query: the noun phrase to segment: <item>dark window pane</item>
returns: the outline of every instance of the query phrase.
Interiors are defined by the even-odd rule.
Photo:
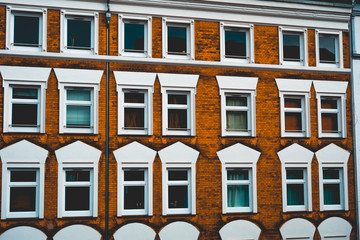
[[[90,188],[88,187],[66,187],[65,192],[65,210],[68,211],[74,211],[89,210],[90,208]]]
[[[340,185],[338,184],[324,184],[324,204],[329,205],[336,204],[340,204]]]
[[[142,108],[126,108],[124,109],[125,113],[125,128],[144,128],[145,124],[144,115],[144,109]]]
[[[35,211],[36,209],[36,187],[11,187],[10,190],[10,212],[24,212]]]
[[[18,124],[23,125],[37,125],[38,121],[38,105],[36,104],[13,104],[12,107],[12,124],[14,125]]]
[[[182,110],[176,109],[169,109],[168,112],[168,128],[171,129],[187,129],[187,111],[186,109]]]
[[[16,99],[38,99],[38,89],[36,88],[23,88],[13,87],[13,98]]]
[[[40,18],[36,16],[16,16],[15,14],[14,19],[14,44],[17,45],[39,45],[39,24]]]
[[[246,56],[246,32],[245,32],[226,30],[225,33],[225,55],[228,57],[240,57],[245,58]]]
[[[79,181],[86,182],[90,181],[90,171],[72,170],[74,171],[67,170],[66,173],[66,181],[69,182]]]
[[[187,31],[186,27],[180,27],[172,26],[168,26],[168,51],[169,53],[182,54],[186,54],[187,52]]]
[[[18,170],[11,170],[10,181],[13,182],[36,182],[36,171],[32,171]]]
[[[182,95],[176,94],[168,94],[168,104],[176,104],[187,105],[187,96],[186,94]]]
[[[144,28],[145,28],[143,24],[130,23],[126,23],[124,24],[125,40],[124,38],[125,44],[125,51],[134,51],[144,52]]]
[[[229,185],[227,186],[228,196],[228,207],[249,207],[249,185]]]
[[[240,169],[233,169],[231,170],[227,170],[227,180],[249,180],[249,172],[248,170]]]
[[[302,184],[287,184],[287,204],[290,205],[304,205],[304,185]]]
[[[284,100],[285,108],[301,108],[302,104],[302,100],[301,99],[291,98],[285,98]]]
[[[145,178],[144,177],[145,173],[144,170],[125,170],[124,173],[124,180],[127,181],[144,181]]]
[[[144,198],[145,200],[144,191],[144,186],[125,186],[124,189],[124,209],[144,209]]]
[[[283,50],[284,60],[291,60],[295,61],[300,59],[300,35],[292,34],[283,34]]]
[[[89,20],[79,19],[81,20],[73,19],[68,19],[67,22],[67,44],[68,48],[85,48],[90,49],[91,47],[91,21]]]
[[[322,113],[321,115],[322,127],[322,131],[325,132],[338,132],[338,114],[336,113]]]
[[[323,172],[323,178],[326,179],[340,179],[340,173],[339,169],[324,169]]]
[[[144,95],[145,95],[144,93],[132,92],[125,92],[124,95],[124,102],[127,103],[144,103]]]
[[[320,35],[319,38],[319,46],[320,62],[327,63],[335,63],[336,61],[336,36],[330,35]]]
[[[168,173],[168,180],[171,181],[187,181],[188,179],[188,171],[186,170],[169,170]]]
[[[330,98],[321,98],[321,108],[324,109],[337,109],[338,107],[338,99]]]
[[[248,128],[248,124],[247,111],[226,111],[226,126],[227,130],[247,130]]]
[[[76,101],[91,101],[91,90],[77,89],[67,89],[67,100]]]
[[[304,175],[303,177],[304,171],[302,170],[286,170],[286,179],[304,179]]]
[[[186,186],[169,186],[168,198],[169,200],[168,207],[171,208],[188,208],[188,187]]]
[[[285,131],[289,131],[300,132],[302,131],[302,115],[303,114],[299,113],[286,112],[285,115]]]
[[[90,106],[78,106],[68,105],[67,108],[67,114],[66,125],[69,126],[90,126]]]
[[[247,106],[247,97],[245,96],[239,96],[233,95],[231,96],[226,96],[226,106]]]

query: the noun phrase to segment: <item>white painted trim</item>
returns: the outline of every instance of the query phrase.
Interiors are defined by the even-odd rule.
[[[15,226],[17,227],[13,227],[7,230],[0,235],[0,240],[12,240],[23,239],[25,235],[26,237],[26,239],[29,240],[46,240],[47,238],[46,234],[40,230],[36,228],[27,226]]]
[[[174,222],[170,223],[161,229],[158,235],[160,240],[189,240],[198,240],[198,239],[200,232],[196,227],[191,224],[187,222],[179,221]]]
[[[359,33],[360,31],[360,16],[354,16],[353,18],[352,31],[354,34],[352,34],[353,40],[353,53],[356,54],[360,54],[360,36],[357,34],[356,33]]]
[[[261,230],[257,225],[250,221],[241,219],[239,220],[235,220],[230,222],[226,224],[220,229],[219,233],[222,240],[242,239],[251,240],[258,240],[260,236]]]
[[[280,26],[278,29],[279,35],[278,33],[279,43],[279,64],[282,65],[288,65],[303,66],[307,67],[308,65],[308,46],[307,33],[307,29],[305,28],[295,28],[285,27]],[[283,43],[283,36],[284,32],[287,33],[292,33],[299,34],[300,38],[300,47],[299,45],[300,51],[300,61],[288,61],[284,60]]]
[[[156,235],[156,232],[150,227],[142,223],[134,222],[121,226],[113,235],[114,239],[115,240],[121,240],[125,239],[138,240],[154,240]]]
[[[53,240],[63,240],[76,239],[101,240],[102,237],[100,233],[95,229],[89,226],[81,224],[75,224],[68,226],[64,227],[57,232],[56,233],[53,238]]]
[[[316,59],[316,66],[335,68],[342,68],[344,67],[343,60],[343,44],[342,31],[340,31],[316,29],[315,32],[315,39]],[[335,43],[336,52],[335,53],[336,59],[336,63],[321,63],[320,60],[319,37],[321,34],[325,34],[337,36],[337,39]]]
[[[316,229],[316,227],[309,221],[305,219],[301,218],[294,218],[287,221],[280,227],[280,232],[283,240],[284,239],[308,239],[312,240],[314,236]]]
[[[338,217],[330,217],[322,221],[318,227],[318,231],[321,238],[321,240],[332,239],[350,240],[350,237],[352,229],[352,225],[346,220],[342,218]]]

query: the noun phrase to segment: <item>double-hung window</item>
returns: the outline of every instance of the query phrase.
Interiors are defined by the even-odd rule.
[[[60,39],[60,51],[64,53],[91,54],[98,54],[98,12],[91,13],[85,12],[76,12],[61,10]]]
[[[254,63],[254,40],[253,25],[251,24],[246,25],[223,23],[222,21],[220,24],[221,60],[224,61],[234,61],[246,63]]]
[[[349,152],[343,149],[332,143],[316,152],[316,157],[319,163],[319,185],[320,189],[319,193],[320,197],[320,211],[333,210],[349,210],[348,197],[348,181],[347,164],[350,154]]]
[[[65,89],[66,93],[65,106],[66,110],[65,111],[66,119],[65,128],[93,128],[93,121],[94,123],[93,114],[94,109],[93,104],[93,89],[81,88],[74,88],[70,87]]]
[[[226,176],[227,206],[228,210],[236,209],[241,210],[239,209],[250,210],[251,208],[250,204],[252,201],[252,188],[251,169],[241,168],[230,168],[232,167],[226,169]]]
[[[152,46],[152,31],[151,22],[152,18],[150,17],[132,16],[118,15],[119,29],[119,55],[123,56],[140,57],[151,57]]]
[[[7,6],[7,13],[6,17],[7,21],[6,26],[6,49],[10,50],[27,51],[32,51],[45,52],[47,48],[46,44],[47,44],[46,38],[47,32],[47,9],[43,8],[24,8],[12,6]]]
[[[282,172],[282,192],[283,210],[284,212],[291,211],[312,211],[311,170],[311,164],[314,154],[313,152],[295,143],[277,153],[281,162]]]
[[[122,178],[123,186],[122,190],[123,200],[123,206],[124,212],[131,210],[135,213],[136,212],[144,214],[147,212],[145,206],[148,206],[147,199],[147,193],[148,189],[147,182],[147,170],[140,168],[122,168],[122,174],[123,180]]]
[[[307,29],[294,29],[279,27],[279,48],[280,64],[293,65],[297,65],[308,66],[307,40]]]
[[[168,207],[167,205],[168,209],[174,213],[178,212],[186,212],[190,213],[190,209],[189,209],[191,201],[190,197],[191,197],[190,190],[191,192],[191,174],[190,176],[191,170],[189,169],[185,169],[167,168],[165,173],[167,177]]]
[[[255,100],[256,94],[257,78],[224,76],[216,76],[219,87],[219,90],[221,98],[221,112],[222,132],[222,136],[256,136],[256,131]]]
[[[346,138],[346,94],[348,82],[332,81],[313,81],[316,94],[317,101],[318,121],[318,125],[319,137],[325,137]]]
[[[316,58],[317,66],[326,67],[334,67],[343,68],[343,61],[342,38],[342,31],[330,31],[316,30],[315,32],[316,36],[315,41],[316,39]]]
[[[194,20],[185,20],[171,19],[163,18],[162,30],[163,57],[166,58],[185,59],[189,59],[194,60],[195,58],[194,29]]]

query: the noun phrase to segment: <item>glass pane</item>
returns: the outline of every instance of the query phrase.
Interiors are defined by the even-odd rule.
[[[340,170],[338,169],[323,169],[323,179],[340,179]]]
[[[14,125],[18,124],[23,125],[37,125],[38,123],[38,105],[36,104],[12,104],[12,124]]]
[[[332,35],[320,35],[319,38],[319,48],[320,62],[329,63],[335,63],[336,61],[336,41],[337,37]]]
[[[76,106],[68,105],[67,108],[67,114],[66,125],[71,126],[90,126],[90,106]]]
[[[66,181],[69,182],[76,182],[74,181],[86,182],[90,181],[90,171],[86,171],[76,170],[71,171],[67,170],[66,173]]]
[[[168,104],[176,104],[187,105],[187,96],[186,94],[182,95],[176,94],[168,94]]]
[[[16,170],[11,170],[10,179],[11,182],[36,182],[36,180],[37,172],[35,171]]]
[[[169,53],[186,54],[187,52],[187,28],[185,27],[168,26],[167,28],[168,30],[168,51]]]
[[[338,184],[324,184],[324,203],[325,205],[340,204],[340,185]]]
[[[124,170],[124,180],[127,181],[144,181],[145,179],[144,174],[145,176],[145,174],[144,170]]]
[[[124,102],[127,103],[144,103],[144,95],[145,95],[144,93],[130,92],[125,92],[124,95]]]
[[[38,99],[38,89],[36,88],[21,88],[13,87],[13,98],[16,99]]]
[[[234,95],[236,96],[226,96],[226,106],[245,106],[246,108],[247,104],[247,97],[245,96],[238,96]]]
[[[145,26],[142,24],[130,23],[126,23],[124,24],[125,40],[124,38],[125,46],[125,51],[130,50],[128,51],[134,50],[142,52],[144,51],[144,30]]]
[[[322,97],[321,100],[321,108],[324,109],[337,109],[338,107],[338,100],[340,99],[332,98],[326,98]]]
[[[124,209],[144,209],[144,202],[145,198],[144,193],[144,186],[125,186],[124,189]]]
[[[169,186],[168,198],[169,200],[168,207],[171,208],[188,208],[188,187],[186,186]]]
[[[168,173],[168,180],[171,181],[187,181],[188,179],[188,171],[186,170],[169,170]]]
[[[176,109],[169,109],[168,112],[168,128],[171,129],[187,129],[187,111],[186,109],[182,110]]]
[[[233,169],[231,170],[227,170],[227,180],[249,180],[249,172],[248,170],[240,169]]]
[[[322,127],[322,131],[327,132],[338,132],[338,114],[336,113],[322,113],[321,115]]]
[[[294,170],[286,170],[286,179],[304,179],[304,170],[298,169]]]
[[[284,59],[287,60],[299,60],[300,58],[300,35],[292,34],[283,34],[283,51]]]
[[[226,111],[226,126],[227,130],[247,130],[248,128],[248,124],[247,111]]]
[[[36,209],[36,187],[11,187],[10,190],[10,212],[24,212],[35,211]]]
[[[249,207],[249,185],[229,185],[227,186],[228,196],[228,207]]]
[[[287,184],[287,204],[290,205],[304,205],[304,185],[302,184]]]
[[[67,89],[67,100],[76,101],[91,101],[91,90],[75,89]]]
[[[73,211],[90,210],[90,188],[88,187],[66,187],[65,192],[65,210],[68,211]]]
[[[67,22],[67,45],[69,48],[74,47],[87,48],[91,48],[91,22],[90,20],[78,19],[68,19]]]
[[[302,106],[302,99],[298,98],[297,99],[295,98],[285,98],[284,100],[285,108],[301,108]]]
[[[296,113],[286,112],[285,115],[285,131],[290,131],[301,132],[302,130],[302,113]]]
[[[21,44],[28,45],[39,45],[39,24],[40,18],[36,16],[14,16],[14,44],[23,45]]]
[[[125,128],[144,128],[145,124],[144,115],[144,108],[126,108],[124,109],[125,113]]]
[[[246,57],[247,53],[246,52],[246,32],[234,31],[229,30],[225,30],[225,55],[227,56],[242,57]]]

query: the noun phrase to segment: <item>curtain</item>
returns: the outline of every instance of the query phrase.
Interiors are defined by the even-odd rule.
[[[247,111],[232,111],[228,110],[230,111],[226,111],[226,128],[229,130],[246,130],[248,129],[247,116]],[[233,96],[227,96],[226,99],[226,106],[246,107],[247,105],[247,97]]]
[[[324,204],[329,204],[327,205],[336,204],[340,204],[340,185],[338,184],[324,184]]]
[[[75,126],[90,126],[90,106],[78,106],[68,105],[67,108],[67,112],[66,125]]]
[[[243,185],[229,185],[227,186],[228,198],[228,207],[248,207],[249,205],[249,184]],[[249,180],[249,171],[247,170],[228,170],[227,175],[227,180]]]
[[[287,204],[290,205],[304,205],[304,185],[302,184],[287,184]]]

